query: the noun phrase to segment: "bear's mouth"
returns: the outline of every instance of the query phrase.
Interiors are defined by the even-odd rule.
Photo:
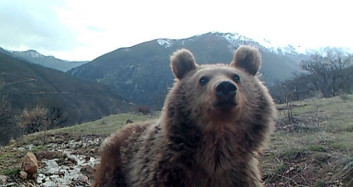
[[[219,122],[228,122],[232,121],[236,118],[238,111],[238,106],[237,102],[232,100],[233,101],[226,100],[228,101],[218,101],[213,104],[214,105],[207,110],[209,111],[207,111],[211,120]]]
[[[229,109],[237,106],[237,103],[234,101],[219,101],[217,102],[216,102],[214,106],[217,108],[225,109]]]

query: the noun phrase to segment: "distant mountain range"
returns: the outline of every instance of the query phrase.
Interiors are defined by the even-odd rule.
[[[60,118],[63,122],[60,126],[65,126],[77,124],[87,121],[91,121],[112,114],[131,111],[133,106],[120,97],[117,92],[111,89],[107,86],[97,82],[81,80],[63,72],[58,71],[34,64],[29,63],[17,58],[14,58],[12,54],[0,48],[0,102],[6,102],[11,109],[12,114],[19,116],[24,108],[32,109],[37,106],[40,106],[51,110],[55,109],[61,112]],[[16,125],[0,121],[0,145],[8,140],[12,137],[16,137],[19,133],[19,129]],[[3,111],[0,111],[1,116]]]
[[[18,58],[31,63],[54,69],[65,72],[73,68],[84,64],[88,62],[89,61],[69,61],[58,59],[52,56],[45,56],[34,50],[29,50],[25,51],[8,51],[13,57]]]
[[[34,50],[22,51],[11,51],[0,48],[0,102],[6,101],[14,114],[19,116],[25,107],[30,109],[39,105],[49,109],[53,108],[60,109],[62,118],[65,118],[64,126],[97,119],[110,114],[131,111],[141,106],[157,110],[161,109],[168,90],[173,84],[174,78],[170,68],[169,58],[177,49],[186,48],[192,51],[199,64],[212,63],[229,63],[233,58],[235,50],[242,45],[250,45],[258,47],[263,56],[263,63],[260,70],[262,74],[261,79],[269,86],[273,85],[280,81],[292,78],[293,74],[302,71],[299,64],[302,60],[307,59],[313,54],[323,54],[324,49],[306,51],[296,46],[276,46],[265,40],[257,41],[235,33],[208,33],[183,39],[158,39],[141,43],[132,47],[120,48],[105,54],[89,62],[83,61],[67,61],[43,55]],[[0,145],[11,137],[15,137],[19,134],[16,125],[0,122]],[[338,49],[346,52],[345,49]]]
[[[101,56],[88,63],[72,69],[67,72],[73,75],[88,80],[93,80],[105,84],[114,89],[123,97],[139,105],[146,105],[158,109],[162,106],[169,87],[172,86],[174,78],[170,69],[169,57],[176,50],[182,48],[187,48],[193,52],[198,63],[202,64],[207,63],[214,63],[221,62],[228,63],[232,60],[234,52],[240,45],[248,45],[257,46],[261,51],[263,58],[263,63],[261,71],[263,75],[262,78],[268,85],[292,77],[293,73],[300,71],[299,62],[309,56],[298,52],[294,47],[288,46],[284,48],[266,47],[256,41],[238,34],[224,33],[207,33],[189,38],[176,40],[177,39],[158,39],[146,42],[127,48],[121,48]]]
[[[105,84],[123,98],[141,106],[148,106],[154,109],[159,109],[163,105],[164,99],[170,87],[172,86],[174,78],[170,69],[169,58],[172,53],[178,49],[183,48],[187,48],[193,52],[199,64],[224,62],[228,63],[232,60],[234,52],[240,45],[250,45],[258,47],[262,54],[263,60],[263,64],[260,71],[262,75],[261,79],[268,85],[273,85],[278,82],[292,77],[294,73],[302,71],[300,67],[300,62],[315,53],[319,54],[326,49],[309,50],[305,50],[297,46],[277,46],[266,40],[257,41],[236,33],[216,33],[212,32],[183,39],[158,39],[141,43],[131,47],[121,48],[105,54],[89,62],[73,62],[61,60],[51,56],[45,56],[33,50],[23,51],[8,51],[9,54],[16,58],[29,62],[65,72],[81,79]]]

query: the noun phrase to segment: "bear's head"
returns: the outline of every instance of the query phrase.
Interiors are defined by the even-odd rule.
[[[261,54],[257,48],[246,46],[241,46],[236,50],[233,61],[229,64],[198,65],[192,53],[186,49],[182,49],[174,53],[171,58],[171,64],[172,70],[176,78],[176,82],[168,95],[164,106],[164,110],[168,131],[175,137],[184,137],[183,139],[195,138],[195,134],[202,134],[205,132],[229,132],[239,134],[239,141],[250,138],[247,142],[259,142],[252,145],[257,148],[273,128],[276,116],[275,105],[267,89],[258,78],[258,73],[261,63]]]

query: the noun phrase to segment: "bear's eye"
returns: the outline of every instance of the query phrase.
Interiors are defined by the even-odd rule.
[[[209,80],[209,78],[205,77],[201,77],[199,81],[200,85],[203,86],[207,84]]]
[[[239,75],[235,74],[235,76],[234,74],[232,78],[233,80],[234,81],[238,83],[240,80],[240,79]]]

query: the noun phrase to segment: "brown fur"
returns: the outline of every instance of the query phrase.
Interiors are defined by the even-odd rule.
[[[171,58],[171,66],[177,81],[167,96],[161,116],[158,121],[139,124],[131,124],[105,141],[103,147],[101,164],[98,166],[93,186],[210,186],[263,186],[257,160],[258,154],[266,145],[269,134],[272,132],[276,115],[274,104],[267,90],[259,80],[256,75],[261,63],[261,57],[258,49],[243,46],[237,50],[233,61],[230,65],[223,64],[198,66],[191,52],[184,49],[176,52]],[[236,85],[236,94],[231,100],[232,105],[218,105],[220,100],[216,92],[217,85],[223,81]],[[207,78],[208,82],[201,85],[200,79]],[[241,80],[235,80],[234,75],[238,75]]]

